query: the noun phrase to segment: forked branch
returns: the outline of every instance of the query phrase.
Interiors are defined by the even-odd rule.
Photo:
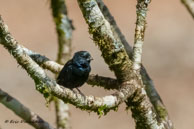
[[[12,36],[9,32],[7,27],[4,23],[1,17],[0,18],[0,42],[10,53],[17,61],[26,71],[34,81],[36,85],[36,89],[40,92],[47,98],[50,94],[55,96],[61,99],[66,103],[70,103],[81,109],[86,110],[93,111],[98,113],[101,112],[105,113],[112,109],[115,109],[120,104],[124,101],[135,92],[135,85],[138,85],[138,82],[134,80],[131,81],[126,83],[123,83],[124,86],[119,91],[112,95],[107,96],[100,98],[101,97],[87,96],[83,96],[79,94],[76,94],[72,91],[66,88],[60,86],[53,80],[49,78],[41,67],[32,60],[18,43]]]

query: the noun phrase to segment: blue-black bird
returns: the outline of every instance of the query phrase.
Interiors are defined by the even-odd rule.
[[[89,52],[85,51],[79,51],[74,54],[73,58],[66,63],[63,68],[59,74],[57,78],[57,82],[58,84],[70,89],[73,90],[73,88],[75,88],[82,94],[78,87],[82,86],[87,80],[90,72],[91,70],[90,64],[91,60],[93,60]]]

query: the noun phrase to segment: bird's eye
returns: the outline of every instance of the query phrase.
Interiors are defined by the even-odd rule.
[[[88,55],[83,55],[82,57],[86,59],[88,58]]]

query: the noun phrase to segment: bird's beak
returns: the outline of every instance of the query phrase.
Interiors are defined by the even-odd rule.
[[[91,56],[88,60],[87,58],[88,61],[94,60]]]
[[[90,56],[90,61],[93,60],[95,60],[91,57]]]

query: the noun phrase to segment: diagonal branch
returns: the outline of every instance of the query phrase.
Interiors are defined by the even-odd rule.
[[[41,55],[38,53],[32,51],[28,49],[21,45],[20,45],[22,50],[29,56],[38,64],[44,69],[50,70],[52,72],[56,74],[60,72],[62,70],[63,66],[59,64],[54,61],[51,60],[45,56]]]
[[[125,36],[123,35],[116,22],[114,19],[114,18],[111,14],[109,10],[102,0],[96,0],[96,1],[98,5],[106,20],[110,23],[112,32],[113,32],[113,35],[119,40],[121,41],[124,46],[127,53],[130,58],[132,57],[132,53],[133,51],[131,47],[125,38]]]
[[[157,113],[159,119],[163,120],[164,121],[168,121],[170,120],[166,108],[163,103],[157,91],[156,90],[152,80],[151,79],[148,74],[146,70],[142,64],[140,72],[143,82],[145,86],[145,89]],[[110,23],[112,30],[115,36],[118,37],[123,44],[127,53],[130,58],[131,59],[132,59],[132,55],[133,51],[132,48],[127,42],[124,36],[121,32],[113,17],[110,12],[106,6],[103,2],[102,0],[96,0],[100,9],[102,12],[107,21]],[[169,123],[171,123],[170,121]]]
[[[189,12],[192,16],[194,19],[194,1],[192,0],[181,0],[181,1],[186,7]]]
[[[8,108],[13,111],[13,112],[24,120],[23,122],[30,124],[32,126],[37,129],[55,129],[49,125],[49,123],[45,121],[39,116],[26,107],[17,100],[2,90],[0,88],[0,103],[1,103]]]
[[[134,117],[135,120],[137,125],[139,124],[138,121],[139,117],[145,120],[140,124],[145,125],[146,125],[147,128],[152,129],[159,129],[163,128],[163,124],[160,124],[156,119],[156,115],[151,103],[150,102],[148,97],[147,96],[140,76],[131,69],[132,65],[132,61],[129,58],[125,50],[123,45],[120,40],[115,37],[111,29],[109,22],[105,19],[96,2],[96,0],[78,0],[78,3],[85,19],[85,20],[89,27],[89,31],[90,33],[93,37],[93,39],[100,49],[102,53],[102,55],[105,61],[109,66],[110,70],[112,70],[115,74],[119,82],[132,80],[136,80],[138,83],[138,85],[135,85],[136,91],[142,91],[137,93],[140,93],[138,94],[132,94],[137,98],[138,104],[132,106],[139,111],[142,111],[142,114],[136,114],[138,117]],[[131,110],[135,114],[136,110]]]
[[[109,22],[105,19],[98,6],[95,0],[78,0],[78,2],[80,9],[81,9],[86,22],[87,22],[89,28],[89,32],[93,37],[93,39],[100,49],[102,53],[102,55],[105,61],[108,65],[110,69],[111,70],[112,70],[117,78],[120,82],[128,80],[132,76],[128,73],[132,72],[130,70],[132,63],[129,59],[127,54],[122,43],[117,39],[115,38],[110,26]]]
[[[152,1],[148,0],[137,0],[136,12],[137,16],[135,32],[135,39],[134,43],[132,61],[133,59],[133,71],[134,69],[137,73],[144,71],[145,71],[146,70],[142,67],[141,69],[142,63],[142,52],[144,39],[146,24],[146,17],[149,3]],[[155,109],[157,112],[158,117],[158,121],[163,124],[165,128],[170,129],[174,128],[173,127],[171,120],[170,120],[167,112],[159,96],[160,95],[155,94],[158,92],[151,92],[149,91],[154,91],[153,89],[155,88],[151,87],[148,90],[148,87],[146,87],[147,93],[151,95],[150,96],[154,94],[154,96],[156,95],[156,98],[154,98],[151,100],[153,105],[155,105]],[[137,128],[143,128],[144,125],[139,124]],[[145,120],[138,118],[139,122],[140,123]],[[135,111],[133,112],[136,113],[143,113],[140,111],[141,112]],[[143,79],[144,78],[146,77],[145,72],[144,73]],[[160,101],[153,101],[153,99],[158,100]],[[148,74],[147,77],[147,78],[149,78]],[[139,115],[135,115],[133,116],[137,116]]]

